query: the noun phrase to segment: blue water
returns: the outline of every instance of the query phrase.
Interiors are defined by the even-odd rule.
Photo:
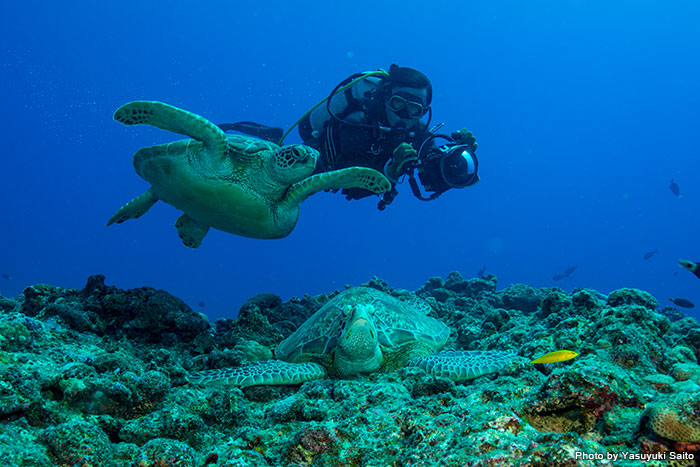
[[[697,141],[700,101],[700,3],[693,1],[521,1],[473,2],[208,2],[195,6],[195,2],[14,2],[4,5],[0,33],[0,85],[2,142],[0,258],[0,293],[12,297],[34,282],[81,288],[89,274],[105,273],[108,284],[129,288],[150,285],[171,292],[211,317],[233,316],[245,299],[264,291],[288,297],[327,292],[379,276],[393,287],[416,289],[430,276],[445,276],[454,269],[471,278],[484,266],[500,278],[499,287],[518,282],[535,286],[590,287],[605,293],[624,286],[649,290],[666,306],[668,297],[683,297],[700,304],[700,280],[677,266],[678,258],[700,260],[698,219],[700,156]],[[160,202],[145,217],[107,228],[104,223],[125,202],[149,187],[133,170],[131,158],[136,149],[182,137],[146,127],[125,127],[110,119],[116,107],[135,99],[159,100],[188,109],[217,122],[247,120],[287,127],[351,73],[388,67],[393,62],[427,73],[434,86],[434,122],[445,122],[448,130],[467,127],[478,137],[481,183],[471,188],[450,191],[434,202],[418,202],[404,183],[393,205],[379,213],[374,197],[349,203],[340,194],[320,193],[303,203],[297,228],[284,240],[254,240],[211,230],[198,250],[184,248],[173,226],[179,212]],[[555,283],[551,277],[576,264],[578,268],[569,278]],[[679,184],[682,196],[677,199],[668,188],[671,177]],[[655,248],[660,253],[646,261],[641,256]],[[286,142],[300,141],[295,131]]]

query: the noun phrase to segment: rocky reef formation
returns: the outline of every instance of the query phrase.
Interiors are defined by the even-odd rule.
[[[291,387],[195,387],[185,380],[189,372],[268,360],[274,347],[338,292],[313,297],[307,296],[284,302],[274,294],[257,295],[244,304],[236,318],[210,322],[169,293],[147,287],[124,291],[105,285],[103,276],[91,276],[82,291],[43,285],[30,286],[16,299],[0,298],[0,459],[8,466],[134,467],[355,466],[481,466],[518,465],[547,466],[640,465],[640,460],[653,460],[648,465],[693,466],[700,453],[700,323],[672,308],[660,308],[652,295],[636,289],[620,289],[606,296],[585,288],[569,294],[558,288],[537,289],[521,284],[498,290],[496,276],[465,280],[456,272],[446,278],[431,278],[415,292],[392,288],[377,278],[365,284],[403,299],[423,298],[430,306],[432,315],[453,329],[446,349],[487,350],[517,350],[520,356],[504,372],[461,383],[429,376],[416,367],[344,380],[318,380]],[[530,365],[530,359],[559,348],[580,352],[579,358],[555,364]]]

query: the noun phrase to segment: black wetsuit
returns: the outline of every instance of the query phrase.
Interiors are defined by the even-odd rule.
[[[304,143],[319,150],[321,154],[314,173],[325,172],[355,166],[367,167],[372,168],[385,175],[385,166],[391,158],[396,147],[403,142],[409,142],[417,151],[428,135],[427,128],[425,122],[421,121],[409,131],[405,129],[397,128],[390,129],[384,118],[372,118],[371,113],[368,119],[371,122],[369,126],[361,126],[342,122],[332,118],[324,125],[324,129],[317,138],[313,138],[309,117],[305,118],[300,124],[299,131]],[[360,199],[375,193],[360,188],[342,189],[348,199]],[[396,186],[392,182],[392,189]]]

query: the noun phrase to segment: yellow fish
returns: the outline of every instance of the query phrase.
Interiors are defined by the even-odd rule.
[[[579,354],[573,351],[567,350],[558,350],[544,355],[537,358],[531,361],[530,364],[553,363],[564,361],[577,357]]]

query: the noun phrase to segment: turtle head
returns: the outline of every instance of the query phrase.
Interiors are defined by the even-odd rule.
[[[358,304],[351,306],[346,306],[343,310],[346,320],[338,341],[334,364],[340,375],[347,375],[372,372],[377,370],[384,361],[378,340],[377,332],[372,319],[371,310],[371,305]]]
[[[273,156],[269,160],[272,165],[270,172],[279,184],[289,185],[293,184],[308,177],[314,171],[319,155],[318,151],[306,145],[298,145],[295,144],[282,147],[276,150]]]

